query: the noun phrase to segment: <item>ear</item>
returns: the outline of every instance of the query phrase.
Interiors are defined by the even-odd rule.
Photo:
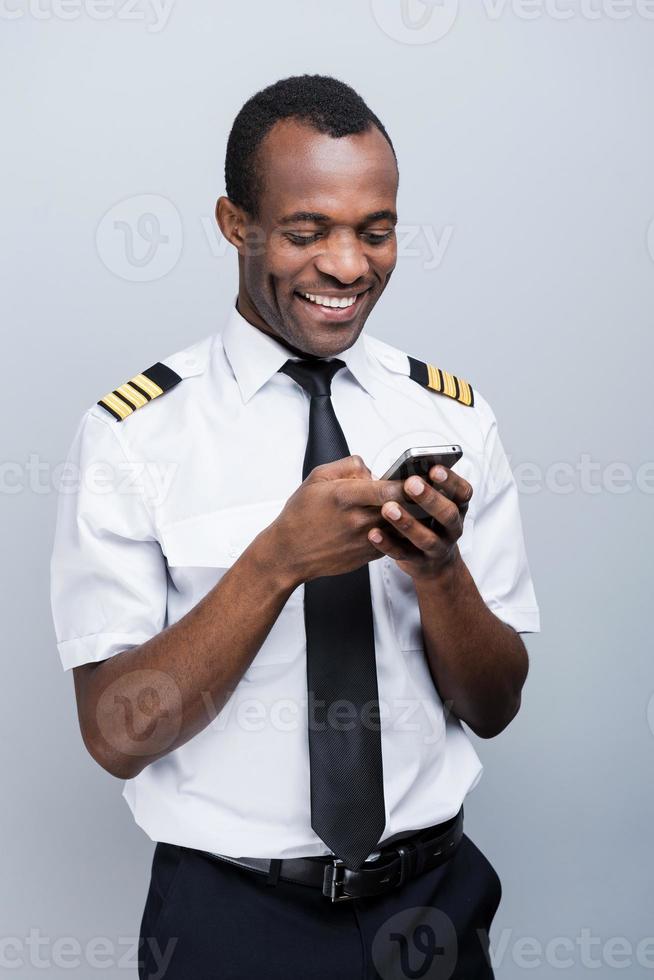
[[[215,214],[218,225],[224,237],[242,254],[245,249],[248,220],[245,211],[225,196],[220,196],[216,204]]]

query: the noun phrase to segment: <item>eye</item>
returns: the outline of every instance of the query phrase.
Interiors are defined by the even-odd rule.
[[[383,232],[365,232],[363,236],[368,243],[374,246],[383,244],[389,241],[394,236],[394,228]]]
[[[284,236],[292,243],[301,247],[314,243],[321,237],[320,233],[306,234],[303,235],[289,232]]]

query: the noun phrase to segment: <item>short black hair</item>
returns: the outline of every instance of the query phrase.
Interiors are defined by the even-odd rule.
[[[256,93],[243,106],[236,117],[228,139],[225,163],[225,178],[227,197],[253,217],[257,217],[262,178],[257,167],[257,151],[266,135],[278,120],[295,117],[320,132],[336,138],[364,132],[375,125],[387,140],[397,161],[392,142],[382,123],[353,88],[341,81],[329,76],[304,74],[280,80]]]

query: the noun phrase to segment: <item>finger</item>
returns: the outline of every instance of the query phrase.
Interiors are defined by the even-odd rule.
[[[354,454],[329,463],[321,464],[313,468],[307,477],[305,482],[313,482],[317,480],[356,479],[371,479],[371,472],[360,455]]]
[[[443,465],[438,464],[432,467],[429,472],[429,478],[437,489],[445,496],[455,501],[458,505],[467,507],[473,494],[473,488],[471,484],[462,477]]]
[[[450,541],[455,541],[462,535],[466,504],[460,507],[453,501],[428,485],[420,477],[414,476],[407,479],[403,485],[408,498],[418,503],[422,509],[437,521],[442,526],[444,536]]]
[[[384,504],[381,510],[382,515],[396,531],[422,552],[433,553],[444,545],[438,535],[415,518],[403,507],[399,503],[391,502]]]
[[[343,493],[349,506],[373,507],[378,508],[388,501],[406,502],[401,480],[388,481],[370,479],[366,480],[354,481],[342,484]]]
[[[385,530],[379,527],[373,527],[368,534],[368,539],[375,548],[383,554],[389,556],[397,561],[408,560],[415,558],[416,550],[409,542],[390,534]]]

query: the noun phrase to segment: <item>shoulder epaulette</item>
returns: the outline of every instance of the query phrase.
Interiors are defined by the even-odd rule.
[[[407,355],[410,369],[410,377],[424,387],[454,399],[467,406],[474,406],[474,392],[470,384],[465,380],[432,365]]]
[[[122,421],[136,410],[142,407],[155,398],[170,390],[182,380],[181,376],[164,364],[159,362],[131,379],[99,400],[97,404],[107,411],[118,421]]]

